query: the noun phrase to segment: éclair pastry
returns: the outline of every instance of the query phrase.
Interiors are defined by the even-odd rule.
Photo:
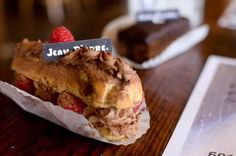
[[[116,141],[128,139],[134,137],[137,133],[139,125],[139,115],[138,108],[142,102],[143,98],[143,94],[141,82],[135,71],[125,62],[121,59],[112,57],[111,53],[107,52],[97,52],[85,47],[79,49],[69,53],[55,62],[47,62],[42,59],[42,41],[29,41],[28,39],[24,39],[23,41],[17,44],[15,55],[12,62],[12,68],[16,73],[15,85],[19,88],[24,90],[40,98],[45,101],[49,101],[66,109],[69,109],[77,113],[82,114],[87,118],[100,133],[102,136],[111,141]]]

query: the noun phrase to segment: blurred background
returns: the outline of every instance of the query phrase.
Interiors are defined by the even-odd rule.
[[[97,37],[104,26],[108,22],[114,18],[118,16],[127,12],[126,1],[124,0],[118,0],[114,1],[108,0],[0,0],[0,42],[13,42],[21,40],[22,38],[27,37],[32,40],[37,39],[47,40],[49,34],[52,28],[57,25],[64,25],[70,29],[73,33],[76,39],[89,38]]]
[[[2,43],[17,42],[21,40],[25,37],[29,38],[31,40],[38,39],[47,40],[52,28],[58,25],[64,25],[72,31],[76,39],[94,38],[99,37],[105,25],[110,21],[122,15],[132,13],[137,10],[138,7],[144,7],[143,1],[133,0],[114,0],[116,1],[108,0],[0,0],[0,44]],[[192,10],[194,17],[196,12],[202,16],[201,22],[208,23],[213,27],[216,26],[216,22],[229,2],[231,0],[174,0],[162,0],[163,5],[160,0],[145,0],[151,2],[145,7],[149,7],[154,4],[158,6],[170,6],[174,4],[182,5],[181,9],[185,12],[188,8]],[[201,9],[195,10],[191,8],[191,4]]]

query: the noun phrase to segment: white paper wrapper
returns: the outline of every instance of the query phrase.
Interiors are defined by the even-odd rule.
[[[220,17],[217,22],[219,26],[225,28],[229,29],[236,30],[236,0],[231,0],[231,1],[226,8],[223,13]]]
[[[152,68],[178,55],[183,53],[203,40],[207,37],[209,30],[209,26],[207,25],[203,25],[201,26],[193,29],[187,33],[183,35],[170,44],[167,48],[158,55],[155,57],[142,63],[137,63],[125,57],[120,56],[123,58],[132,66],[137,69],[145,69]],[[134,24],[135,24],[135,17],[133,16],[123,16],[121,17],[116,19],[110,22],[104,29],[102,35],[102,37],[111,38],[113,45],[113,55],[118,57],[119,55],[116,50],[118,45],[117,34],[121,29],[128,27]]]
[[[109,143],[117,145],[128,145],[133,143],[144,134],[146,133],[150,126],[150,116],[144,99],[143,103],[142,103],[140,108],[139,108],[141,113],[140,116],[140,128],[139,126],[138,134],[133,138],[125,141],[113,142],[107,140],[99,134],[99,133],[85,117],[72,111],[64,109],[62,107],[54,105],[53,104],[49,102],[45,102],[40,99],[25,92],[5,82],[0,81],[0,92],[1,92],[12,99],[14,101],[23,109],[26,111],[41,117],[52,122],[57,124],[69,130],[78,134],[98,140],[108,143]]]

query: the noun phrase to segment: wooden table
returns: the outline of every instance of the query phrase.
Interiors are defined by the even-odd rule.
[[[147,70],[140,70],[138,73],[142,81],[143,87],[146,97],[146,101],[150,111],[151,119],[151,127],[145,135],[144,135],[133,144],[128,146],[117,146],[104,143],[75,134],[65,129],[39,117],[29,114],[21,109],[11,100],[0,93],[0,155],[18,155],[22,156],[29,155],[58,155],[56,156],[65,155],[102,155],[128,155],[126,156],[135,155],[142,156],[153,155],[161,155],[174,129],[183,110],[205,62],[209,55],[214,54],[236,58],[236,33],[233,31],[221,29],[213,25],[209,35],[205,41],[192,48],[188,52],[173,59],[155,68]],[[0,47],[0,80],[11,82],[13,78],[13,73],[10,69],[11,56],[12,56],[14,45],[5,44]]]

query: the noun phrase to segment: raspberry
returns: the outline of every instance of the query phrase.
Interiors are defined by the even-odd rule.
[[[65,27],[63,26],[57,26],[59,27],[54,28],[51,34],[50,38],[49,43],[53,43],[64,42],[69,42],[74,41],[74,38],[70,31]]]
[[[137,105],[133,107],[133,112],[136,113],[141,105],[142,104],[142,100],[141,102],[137,104]]]
[[[15,86],[20,89],[31,94],[35,93],[34,92],[34,86],[33,81],[24,76],[21,75],[17,77],[15,81]]]
[[[71,110],[80,114],[82,114],[83,110],[86,106],[86,104],[85,104],[78,98],[68,93],[67,93],[64,92],[60,94],[57,100],[57,104],[62,107],[66,109],[67,109]]]
[[[136,113],[141,105],[144,99],[144,94],[142,97],[142,100],[136,104],[133,108],[133,112]]]

